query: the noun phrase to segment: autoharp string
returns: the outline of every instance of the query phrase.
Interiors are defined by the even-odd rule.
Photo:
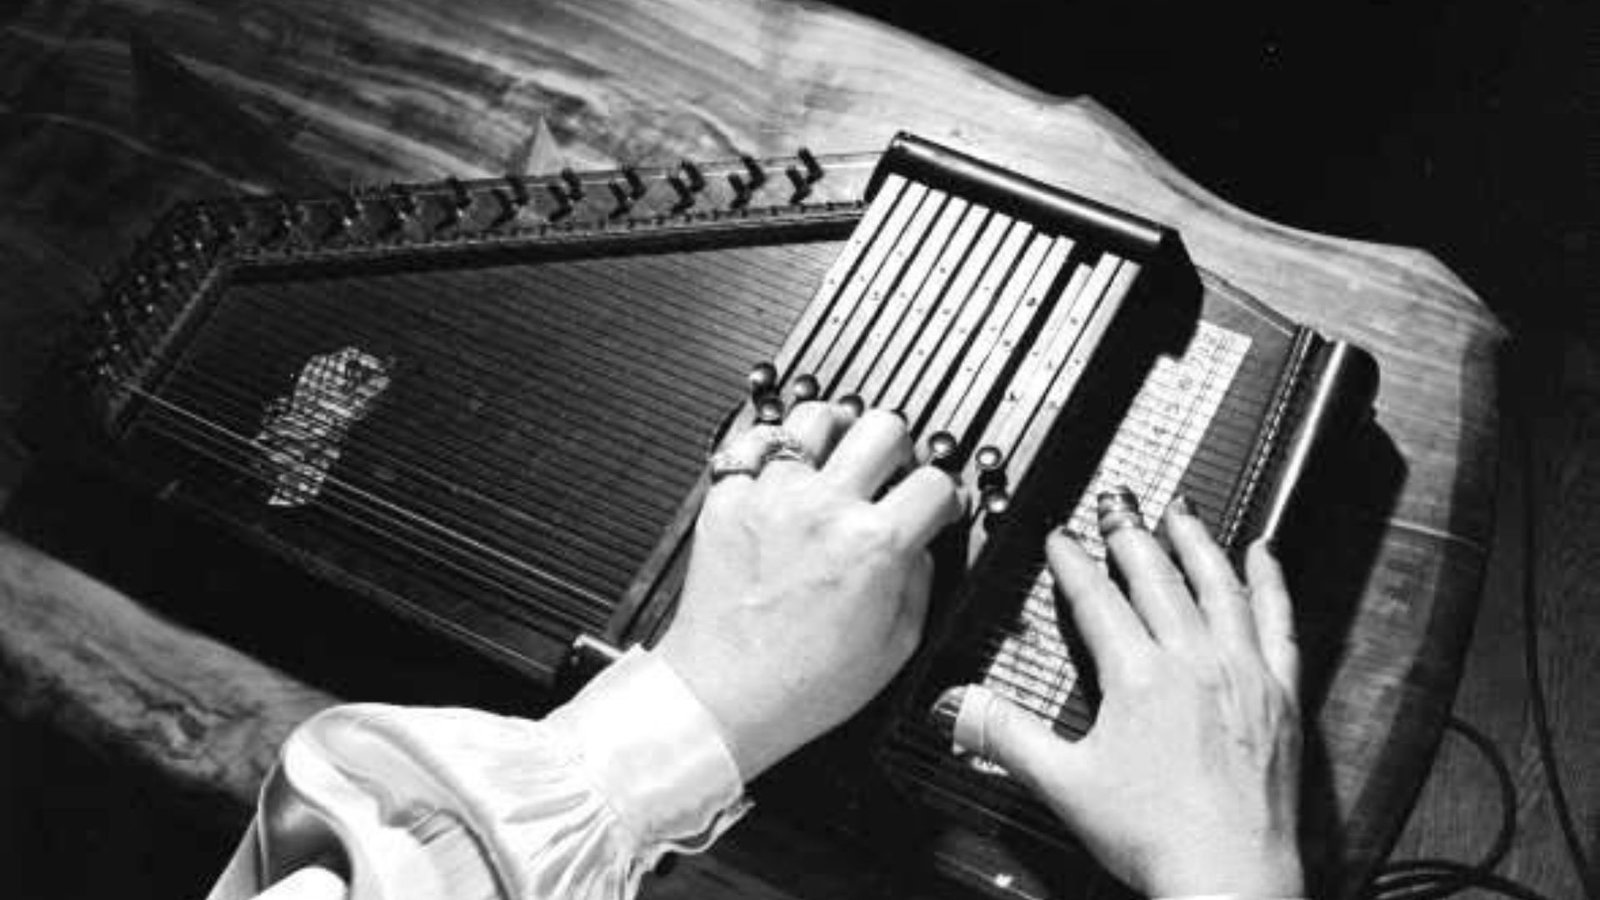
[[[400,417],[370,416],[362,422],[361,451],[404,473],[428,468],[412,464],[413,457],[443,466],[470,446],[460,441],[457,433],[425,429],[420,433],[405,431]],[[261,407],[259,390],[233,383],[226,376],[180,369],[177,378],[168,379],[165,396],[189,401],[199,408],[233,412],[235,421],[252,424]],[[252,355],[281,360],[305,353],[304,345],[284,338],[265,339],[247,342],[226,339],[215,340],[211,348],[233,361],[235,370],[248,370]],[[431,476],[433,480],[453,493],[480,483],[502,501],[517,490],[518,479],[499,478],[499,489],[480,480],[485,476],[469,467],[457,467]],[[451,384],[442,371],[425,383],[437,392],[428,403],[460,403],[465,385]],[[528,518],[526,510],[539,508],[523,496],[518,504],[497,502],[492,511],[526,522],[538,522]],[[608,486],[608,499],[614,499],[611,490],[624,495],[639,492],[637,483],[630,481]],[[581,448],[582,452],[615,452],[615,447],[592,446]],[[562,538],[562,531],[546,525],[544,533],[547,538]],[[655,435],[655,439],[686,440],[690,432],[686,431],[673,439]],[[403,447],[413,452],[403,457],[390,449]],[[565,440],[565,428],[560,436],[551,436],[557,444]],[[505,458],[504,467],[509,470],[517,460]]]
[[[519,461],[510,450],[495,444],[470,439],[460,430],[408,429],[400,418],[374,415],[362,420],[363,451],[402,471],[424,470],[428,467],[413,462],[413,456],[445,466],[461,452],[473,452],[476,458],[498,461],[503,472],[512,472]],[[165,391],[168,396],[180,396],[204,406],[212,402],[229,408],[243,422],[261,411],[260,390],[220,374],[181,369],[178,378],[170,379]],[[264,335],[255,341],[233,336],[214,339],[210,348],[225,354],[240,369],[257,360],[292,359],[305,354],[305,345],[290,337]],[[461,373],[433,370],[424,385],[407,383],[411,395],[427,402],[459,404],[473,381],[471,367]],[[516,480],[488,480],[488,474],[457,465],[445,473],[431,476],[440,485],[466,485],[495,496],[518,495]],[[609,484],[608,499],[627,499],[624,509],[660,500],[649,493],[650,479],[661,476],[657,471],[642,471]],[[616,448],[583,441],[581,432],[558,421],[540,423],[552,450],[576,450],[583,453],[616,452]],[[696,430],[686,427],[669,432],[639,432],[619,427],[612,438],[620,443],[639,439],[691,441]],[[498,427],[512,427],[518,423],[487,402],[480,411],[480,430],[491,433]],[[517,507],[501,504],[496,510],[526,516]],[[430,452],[401,456],[401,448]],[[535,498],[518,496],[524,506]]]
[[[636,436],[639,439],[646,439],[655,441],[676,440],[680,445],[687,446],[693,446],[696,444],[685,441],[680,437],[675,437],[670,435],[654,434],[641,434]],[[483,376],[481,372],[473,372],[470,377],[475,380],[480,380]],[[631,421],[631,419],[625,416],[617,416],[614,421],[621,422]],[[641,383],[654,384],[657,379],[653,378],[641,379]],[[509,366],[515,368],[515,359],[509,363],[500,365],[501,369]],[[365,429],[375,421],[369,419],[368,421],[363,423],[362,428]],[[623,434],[618,437],[624,440],[630,439],[630,435]],[[639,402],[654,402],[648,398],[644,398]],[[237,355],[238,350],[232,350],[229,355]],[[594,449],[604,452],[607,448],[599,447]],[[448,449],[453,452],[456,449],[452,447]],[[645,473],[642,477],[646,477],[649,473]],[[451,391],[456,390],[452,386]],[[608,425],[608,428],[615,428]],[[613,453],[615,448],[611,448]],[[699,435],[694,436],[699,438]],[[519,396],[519,403],[521,399]],[[627,429],[620,429],[624,431]],[[505,483],[504,481],[499,483]]]
[[[289,354],[286,358],[293,358],[297,355],[294,351],[295,348],[277,348],[273,351],[278,353],[286,352]],[[619,422],[628,421],[627,416],[616,416],[614,419],[613,424],[607,426],[610,428],[614,428],[614,423]],[[661,434],[654,434],[649,436],[650,439],[657,441],[667,440]],[[253,427],[255,423],[252,415],[247,414],[244,421],[248,422],[251,427]],[[365,429],[375,421],[369,418],[368,420],[364,421],[361,427]],[[654,384],[654,379],[646,379],[641,383],[650,384]],[[510,478],[503,482],[516,483],[516,478]],[[792,257],[798,255],[785,251],[785,254]],[[299,348],[299,353],[303,354],[305,350],[305,347]],[[259,400],[257,399],[255,404],[246,403],[245,405],[250,406],[258,404]],[[479,377],[479,373],[472,373],[472,377],[475,378]],[[598,447],[595,450],[603,451],[608,448]],[[647,398],[640,402],[654,402]],[[205,378],[205,372],[200,373],[200,377]],[[238,348],[233,348],[232,352],[238,352]],[[423,508],[422,512],[426,513],[429,511]],[[628,436],[626,435],[621,435],[625,440]],[[260,394],[258,392],[253,391],[249,393]],[[452,398],[441,398],[448,401]],[[253,409],[249,411],[253,413],[257,410]],[[370,446],[364,443],[363,447],[368,447]],[[510,364],[515,366],[515,360]],[[436,453],[430,455],[440,455]],[[453,446],[450,450],[454,450]],[[321,308],[320,305],[316,308]],[[692,446],[695,444],[689,444]]]
[[[492,497],[470,489],[458,479],[450,478],[430,469],[373,449],[384,445],[367,434],[369,455],[382,459],[398,473],[411,476],[413,487],[419,481],[433,481],[437,488],[454,494],[471,493],[473,499],[482,501],[482,509],[497,511],[508,519],[539,528],[548,535],[549,553],[564,550],[575,551],[569,557],[581,562],[585,549],[589,554],[614,552],[614,548],[597,544],[571,531],[564,531],[526,515],[524,508],[506,503],[503,497]],[[458,532],[464,541],[486,543],[497,536],[505,546],[524,538],[496,527],[493,518],[432,504],[416,491],[407,494],[403,509],[418,512],[441,526]],[[162,399],[168,406],[191,413],[185,403],[225,412],[228,402],[213,395],[197,404],[198,397],[181,390],[170,390]],[[248,437],[252,472],[263,485],[271,487],[276,477],[263,474],[262,463],[271,449]],[[352,477],[342,477],[334,483],[378,498],[381,504],[393,503],[379,496],[377,485],[362,486]],[[332,420],[311,414],[303,414],[313,424],[330,425]],[[587,568],[566,571],[568,577],[594,576]],[[238,435],[234,430],[216,422],[211,422],[227,434]],[[535,566],[536,561],[523,559],[523,566]],[[586,588],[587,593],[594,594],[593,588]]]
[[[566,590],[592,604],[605,605],[604,599],[587,593],[586,589],[463,536],[423,515],[376,497],[329,474],[319,498],[322,512],[357,526],[375,528],[398,545],[483,584],[515,596],[525,592],[536,582]],[[266,450],[257,441],[231,431],[205,417],[175,405],[134,385],[128,389],[155,406],[142,414],[136,427],[148,428],[231,471],[251,479],[264,477],[254,460],[238,462],[225,451],[246,452]],[[433,531],[440,537],[457,539],[472,554],[465,561],[452,554],[448,542],[422,543],[396,534],[396,530]],[[556,607],[553,615],[571,627],[582,628],[592,623]],[[504,575],[506,569],[524,573],[532,578]],[[490,561],[502,564],[497,574]]]

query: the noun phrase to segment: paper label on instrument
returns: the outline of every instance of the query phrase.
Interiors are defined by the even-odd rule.
[[[267,502],[270,506],[295,507],[307,504],[318,496],[332,466],[338,461],[343,441],[351,426],[364,417],[390,383],[389,366],[377,358],[351,346],[336,352],[312,357],[301,370],[291,394],[271,401],[264,412],[261,429],[253,441],[263,451],[263,463],[272,478],[273,490]]]
[[[1142,511],[1151,525],[1170,502],[1251,345],[1250,337],[1202,321],[1182,358],[1160,357],[1147,377],[1070,520],[1069,527],[1097,559],[1104,559],[1105,550],[1097,529],[1096,498],[1099,493],[1125,485],[1137,493]],[[986,671],[983,684],[1048,720],[1057,719],[1077,680],[1077,672],[1058,626],[1052,578],[1042,567],[1019,614]]]

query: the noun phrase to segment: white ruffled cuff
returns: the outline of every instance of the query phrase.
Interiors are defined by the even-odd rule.
[[[703,847],[747,809],[741,777],[715,719],[667,663],[637,646],[594,679],[577,697],[547,718],[546,723],[568,735],[579,747],[583,767],[599,793],[609,801],[621,824],[639,841],[639,851],[649,852],[651,845],[665,843],[672,849]]]
[[[737,769],[714,720],[673,671],[646,651],[634,650],[602,674],[571,702],[541,723],[469,710],[360,705],[339,706],[315,717],[293,733],[263,793],[259,814],[238,855],[210,896],[216,900],[247,896],[304,865],[342,859],[348,872],[351,900],[493,895],[520,898],[626,899],[664,853],[703,851],[748,809]]]

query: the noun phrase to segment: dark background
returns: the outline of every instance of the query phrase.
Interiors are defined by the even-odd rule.
[[[997,0],[962,4],[843,0],[837,4],[905,28],[989,65],[1050,94],[1091,97],[1128,122],[1167,159],[1221,198],[1267,218],[1314,231],[1424,248],[1438,255],[1488,302],[1507,324],[1550,334],[1577,326],[1600,331],[1600,313],[1579,298],[1595,295],[1597,108],[1600,92],[1594,2],[1509,2],[1181,3]]]

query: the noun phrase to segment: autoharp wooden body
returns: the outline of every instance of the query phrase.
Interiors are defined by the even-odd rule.
[[[1377,375],[1366,353],[1297,325],[1194,265],[1175,231],[908,135],[878,154],[767,159],[385,187],[329,197],[244,199],[176,207],[109,285],[76,353],[99,444],[171,500],[304,568],[542,681],[552,681],[588,649],[651,640],[671,618],[711,450],[728,427],[791,394],[804,375],[820,395],[902,410],[915,438],[983,498],[974,516],[941,544],[941,594],[928,638],[864,751],[902,794],[946,812],[974,832],[1056,845],[1067,839],[1050,817],[1002,774],[955,759],[930,730],[925,710],[948,683],[985,682],[1075,737],[1093,721],[1094,681],[1059,614],[1040,555],[1043,532],[1064,521],[1097,548],[1091,513],[1097,491],[1127,484],[1153,517],[1181,490],[1228,548],[1285,531],[1321,453],[1369,408]],[[767,360],[776,368],[773,396],[748,396],[745,374]],[[970,859],[955,866],[982,882],[997,874]]]

